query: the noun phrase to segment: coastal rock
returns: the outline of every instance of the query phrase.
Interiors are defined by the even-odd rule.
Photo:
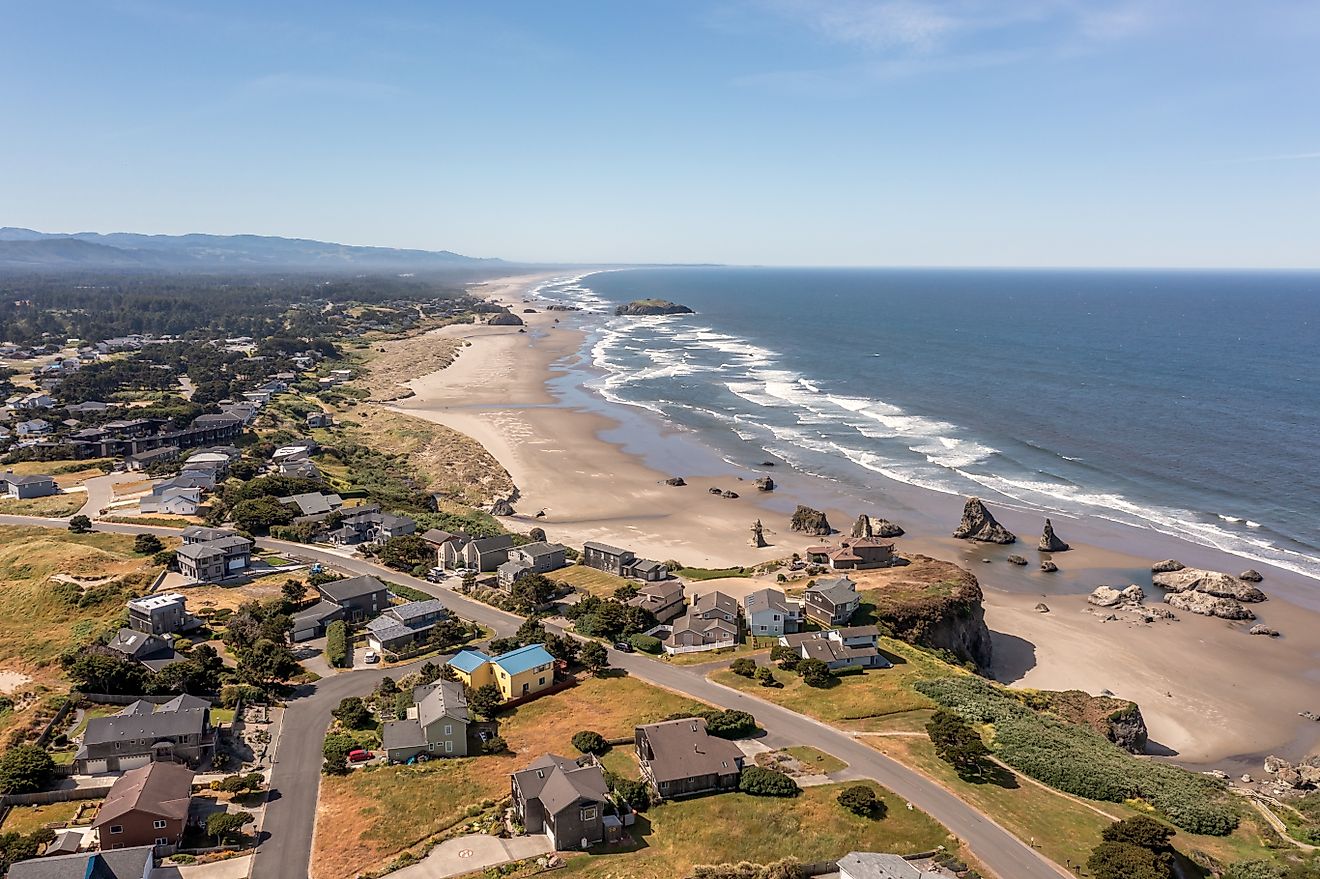
[[[727,491],[722,492],[722,497],[729,499],[737,499],[740,495],[738,493],[730,490],[725,490]]]
[[[1025,566],[1029,563],[1027,559],[1019,555],[1011,555],[1005,560],[1011,564],[1021,566]]]
[[[1132,584],[1122,590],[1120,594],[1122,595],[1124,601],[1133,604],[1142,604],[1146,597],[1143,588],[1136,584]]]
[[[1168,559],[1153,564],[1151,568],[1152,573],[1165,573],[1183,570],[1186,566],[1174,559]]]
[[[1039,542],[1038,547],[1039,551],[1044,552],[1061,552],[1068,551],[1070,548],[1068,544],[1056,536],[1050,519],[1046,518],[1044,526],[1042,536]]]
[[[540,519],[546,517],[546,510],[540,510],[536,513],[534,518]]]
[[[1191,568],[1185,568],[1177,571],[1157,573],[1152,576],[1152,582],[1161,588],[1177,592],[1194,591],[1243,602],[1258,602],[1266,600],[1265,594],[1258,588],[1251,584],[1223,573]]]
[[[613,313],[617,316],[637,316],[683,314],[690,314],[695,313],[691,308],[662,299],[640,299],[617,307]]]
[[[791,530],[817,536],[826,536],[833,532],[824,512],[799,504],[791,519]]]
[[[723,495],[723,490],[718,487],[713,486],[708,489],[708,493],[714,495]]]
[[[1246,582],[1259,583],[1264,579],[1262,574],[1253,569],[1249,569],[1238,575],[1238,579]]]
[[[1141,710],[1136,703],[1107,694],[1095,696],[1080,690],[1040,691],[1036,697],[1046,700],[1043,709],[1068,722],[1087,726],[1106,737],[1110,741],[1132,754],[1144,753],[1148,740],[1148,732]]]
[[[768,476],[763,476],[757,479],[756,479],[754,484],[758,491],[765,492],[773,492],[776,486],[773,479]]]
[[[971,497],[966,502],[960,524],[953,534],[955,538],[998,544],[1011,544],[1016,542],[1016,536],[999,524],[979,498]]]
[[[867,603],[874,605],[875,622],[891,631],[900,639],[917,645],[950,651],[961,660],[973,662],[979,669],[989,669],[992,658],[992,641],[984,619],[983,594],[976,578],[965,569],[953,563],[914,553],[908,559],[909,563],[893,573],[880,588],[859,587]]]
[[[1274,629],[1261,624],[1253,625],[1249,630],[1249,634],[1273,637],[1278,637],[1280,633]]]
[[[682,477],[672,477],[665,480],[665,483],[670,486],[679,487],[688,485]]]
[[[759,466],[764,467],[774,467],[776,462],[771,461],[762,461]]]
[[[1123,602],[1123,595],[1122,591],[1106,585],[1100,585],[1087,598],[1088,603],[1101,607],[1114,607]]]
[[[514,314],[506,311],[496,314],[487,321],[488,324],[494,326],[523,326],[524,322],[521,318]]]
[[[527,308],[523,309],[523,314],[534,314],[538,311],[534,308]]]
[[[495,502],[491,509],[491,515],[499,517],[506,517],[515,515],[515,510],[511,502],[506,499],[502,499]]]
[[[883,518],[875,518],[867,514],[860,514],[857,519],[852,530],[852,536],[856,538],[870,538],[874,537],[885,538],[892,538],[901,536],[905,533],[902,527]]]
[[[535,542],[544,542],[547,538],[545,531],[538,527],[532,527],[528,533],[528,538]]]
[[[1040,563],[1040,571],[1048,573],[1053,573],[1059,570],[1058,566],[1053,561],[1047,560]]]
[[[1218,597],[1205,593],[1191,590],[1183,592],[1171,592],[1165,595],[1164,601],[1174,608],[1199,615],[1210,616],[1231,620],[1255,620],[1255,614],[1231,598]]]
[[[1034,608],[1035,611],[1039,613],[1050,613],[1050,608],[1046,604],[1042,603],[1037,603]]]

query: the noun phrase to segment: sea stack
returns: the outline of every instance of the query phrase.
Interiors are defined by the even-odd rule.
[[[1052,526],[1051,520],[1046,518],[1042,535],[1037,549],[1042,552],[1051,552],[1051,553],[1068,551],[1070,548],[1068,544],[1057,537]]]
[[[971,497],[966,501],[961,523],[952,535],[956,538],[988,543],[1009,544],[1016,542],[1016,536],[998,523],[980,499],[976,497]]]
[[[825,514],[821,511],[800,504],[791,518],[791,530],[818,536],[828,536],[832,531]]]
[[[688,314],[694,313],[692,309],[683,305],[660,299],[640,299],[615,308],[615,316],[644,316],[655,315]]]
[[[860,514],[854,524],[851,535],[855,538],[891,538],[903,536],[904,528],[883,518],[874,518],[867,514]]]

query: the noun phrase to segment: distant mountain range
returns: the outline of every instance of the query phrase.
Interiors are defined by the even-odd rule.
[[[300,239],[251,235],[146,235],[130,233],[90,233],[54,234],[13,227],[0,227],[0,268],[23,269],[154,269],[167,271],[264,270],[368,270],[404,271],[459,268],[499,264],[501,260],[473,258],[448,251],[430,251],[347,245]]]

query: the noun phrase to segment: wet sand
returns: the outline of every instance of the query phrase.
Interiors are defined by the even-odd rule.
[[[395,405],[398,410],[448,425],[477,439],[508,469],[520,491],[510,528],[543,527],[551,539],[574,545],[595,539],[631,548],[640,556],[706,567],[746,565],[799,552],[817,539],[790,532],[787,519],[798,502],[826,511],[834,528],[847,531],[860,511],[900,521],[909,534],[897,540],[899,550],[959,561],[976,575],[985,589],[986,619],[995,634],[995,677],[1005,682],[1035,688],[1108,690],[1141,703],[1153,740],[1185,762],[1260,773],[1260,755],[1273,752],[1294,759],[1315,748],[1320,725],[1297,717],[1298,711],[1320,709],[1320,583],[1261,565],[1270,601],[1253,606],[1261,621],[1285,632],[1282,639],[1246,635],[1247,625],[1180,613],[1178,622],[1102,621],[1107,612],[1092,614],[1083,597],[1099,584],[1145,586],[1150,604],[1159,603],[1163,591],[1150,587],[1150,562],[1172,556],[1190,565],[1235,572],[1250,566],[1240,559],[1148,531],[1101,521],[1053,518],[1058,534],[1075,548],[1054,558],[1061,571],[1043,574],[1035,547],[1043,520],[1036,512],[995,508],[996,517],[1020,537],[1012,547],[971,544],[948,537],[961,513],[962,499],[897,483],[863,497],[836,484],[794,473],[785,465],[725,461],[685,431],[668,427],[647,412],[606,403],[580,385],[591,373],[579,354],[590,319],[570,312],[523,314],[527,327],[458,326],[436,331],[468,342],[450,367],[408,383],[416,395]],[[544,275],[489,283],[475,289],[521,312],[523,293]],[[772,546],[757,550],[749,545],[750,524],[760,517]],[[756,492],[751,480],[769,473],[779,485],[770,495]],[[1026,569],[1004,561],[1013,552],[1030,560]],[[708,493],[711,486],[734,490],[738,500]],[[678,474],[689,482],[680,489],[662,480]],[[1043,600],[1050,613],[1032,609]]]

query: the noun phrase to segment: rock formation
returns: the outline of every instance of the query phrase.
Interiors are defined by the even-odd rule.
[[[1041,691],[1038,695],[1049,702],[1043,709],[1068,722],[1088,726],[1125,750],[1135,754],[1144,753],[1148,738],[1148,733],[1140,708],[1136,703],[1108,695],[1093,696],[1079,689],[1055,692]]]
[[[1249,569],[1238,575],[1238,579],[1248,582],[1259,583],[1264,579],[1262,574],[1253,569]]]
[[[515,515],[515,510],[511,502],[506,499],[500,499],[495,502],[491,509],[491,515],[499,517],[506,517]]]
[[[1206,593],[1190,590],[1182,592],[1171,592],[1165,595],[1164,601],[1172,607],[1192,613],[1232,620],[1255,620],[1255,614],[1233,599],[1214,596]]]
[[[892,538],[901,536],[905,533],[902,527],[883,518],[874,518],[867,514],[860,514],[857,519],[852,530],[852,536],[856,538],[870,538],[874,537],[885,538]]]
[[[1271,776],[1276,783],[1286,788],[1296,789],[1320,786],[1320,755],[1311,755],[1294,764],[1282,758],[1272,755],[1264,760],[1264,771]]]
[[[875,605],[876,624],[887,627],[897,638],[916,644],[950,651],[962,660],[974,662],[980,669],[989,669],[992,657],[992,645],[989,631],[985,623],[981,587],[972,574],[956,564],[917,554],[910,557],[908,565],[884,573],[884,584],[865,590],[865,600]]]
[[[998,523],[979,498],[971,497],[966,502],[960,524],[953,534],[955,538],[999,544],[1011,544],[1016,542],[1016,536]]]
[[[773,479],[768,476],[763,476],[755,480],[754,484],[758,491],[765,492],[773,492],[776,486]]]
[[[545,531],[539,527],[534,527],[528,531],[528,537],[533,541],[543,542],[547,539]]]
[[[487,323],[493,326],[523,326],[524,322],[520,317],[510,312],[505,311],[497,314],[490,318]]]
[[[682,314],[690,314],[694,313],[691,308],[662,299],[641,299],[616,307],[614,314],[618,316],[636,316]]]
[[[1041,562],[1040,567],[1040,571],[1048,573],[1053,573],[1059,570],[1058,566],[1052,561],[1046,560]]]
[[[1054,531],[1051,521],[1048,517],[1045,521],[1042,535],[1038,545],[1039,552],[1061,552],[1068,551],[1070,547],[1067,543],[1058,538]]]
[[[671,477],[665,480],[665,483],[670,486],[679,487],[688,485],[682,477]]]
[[[1242,602],[1258,602],[1266,600],[1266,595],[1257,587],[1247,582],[1222,573],[1192,568],[1184,568],[1177,571],[1157,573],[1152,575],[1152,582],[1161,588],[1176,592],[1195,591],[1218,597],[1227,598]]]
[[[736,499],[740,496],[738,493],[731,490],[727,490],[721,493],[723,498],[730,499]]]
[[[723,490],[716,486],[713,486],[708,489],[708,493],[714,495],[719,495],[723,494]]]
[[[1278,637],[1280,633],[1274,629],[1261,624],[1258,624],[1251,627],[1249,631],[1249,635],[1259,635],[1273,637]]]
[[[1048,606],[1042,602],[1035,605],[1034,610],[1039,613],[1049,613],[1050,611]]]
[[[759,519],[753,523],[751,530],[751,546],[758,548],[768,547],[768,543],[765,541],[763,525]]]
[[[1163,573],[1180,571],[1185,567],[1182,563],[1172,559],[1169,559],[1154,563],[1151,568],[1152,573]]]
[[[1145,592],[1139,585],[1133,584],[1121,590],[1105,585],[1098,586],[1087,598],[1088,603],[1102,607],[1111,608],[1129,606],[1139,606],[1143,604],[1145,599]]]
[[[828,536],[832,531],[826,516],[823,512],[799,504],[791,519],[791,530],[818,536]]]

